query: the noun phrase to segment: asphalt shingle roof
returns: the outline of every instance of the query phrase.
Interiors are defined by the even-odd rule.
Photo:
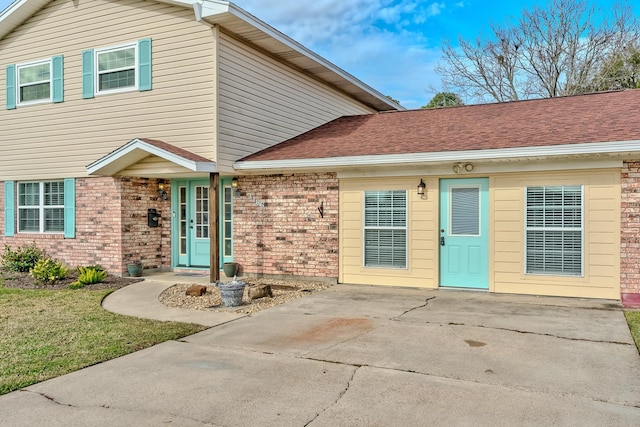
[[[545,146],[599,142],[640,140],[640,89],[565,97],[456,107],[379,113],[375,114],[342,117],[291,139],[246,157],[240,161],[257,161],[324,158],[351,156],[359,156],[477,150]]]

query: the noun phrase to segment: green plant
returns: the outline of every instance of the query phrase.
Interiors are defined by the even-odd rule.
[[[38,261],[46,257],[46,252],[36,247],[35,242],[29,245],[19,246],[13,251],[10,246],[5,244],[2,256],[2,267],[9,271],[20,272],[28,272],[35,266]]]
[[[99,266],[101,268],[99,269],[95,266],[83,267],[81,266],[77,268],[78,272],[78,279],[74,282],[69,285],[68,288],[73,289],[78,289],[90,284],[100,283],[107,277],[107,273]]]
[[[50,284],[66,277],[69,270],[61,263],[63,262],[54,259],[44,258],[38,261],[30,271],[30,275],[38,282],[42,284]]]

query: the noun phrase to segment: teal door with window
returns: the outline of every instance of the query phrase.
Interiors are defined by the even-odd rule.
[[[173,229],[172,236],[173,241],[175,265],[179,267],[187,267],[206,268],[210,266],[210,220],[209,179],[199,179],[195,180],[172,180]],[[220,198],[220,228],[219,232],[220,240],[220,264],[233,260],[233,196],[229,177],[220,180],[221,193]]]
[[[448,287],[482,289],[488,289],[488,178],[475,178],[473,179],[441,179],[440,187],[440,287]]]

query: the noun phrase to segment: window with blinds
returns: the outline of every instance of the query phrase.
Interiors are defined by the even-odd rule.
[[[407,268],[407,192],[402,190],[396,191],[365,191],[364,196],[364,267],[403,268]]]
[[[583,186],[548,186],[544,187],[526,187],[526,272],[536,274],[551,274],[581,276],[583,272],[582,260],[583,256]]]

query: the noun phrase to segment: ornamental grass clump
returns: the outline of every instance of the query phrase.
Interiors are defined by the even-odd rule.
[[[49,258],[43,258],[38,261],[30,271],[30,275],[39,283],[45,285],[52,284],[61,279],[65,279],[69,271],[67,267],[65,267],[61,261]]]

